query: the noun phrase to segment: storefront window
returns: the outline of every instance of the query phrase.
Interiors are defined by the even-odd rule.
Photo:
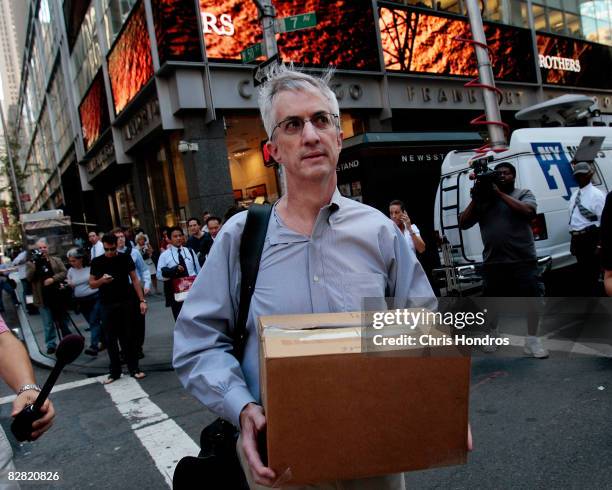
[[[486,0],[485,3],[486,7],[485,8],[485,14],[483,17],[487,20],[499,22],[502,22],[503,18],[501,0]]]
[[[179,134],[170,134],[167,138],[163,138],[160,145],[151,149],[145,157],[147,178],[150,202],[154,217],[156,233],[160,234],[160,228],[164,226],[185,226],[187,205],[189,199],[182,158],[177,148],[179,139]]]
[[[247,205],[258,199],[273,202],[280,198],[275,168],[264,166],[263,144],[268,138],[258,115],[225,115],[225,121],[227,129],[226,139],[232,184],[235,200],[239,203]]]
[[[580,21],[580,16],[566,12],[565,11],[566,26],[567,30],[567,34],[573,36],[578,37],[582,37],[582,33]]]
[[[533,10],[534,26],[536,30],[543,31],[547,31],[548,29],[547,25],[546,18],[545,8],[542,6],[537,4],[533,4]]]

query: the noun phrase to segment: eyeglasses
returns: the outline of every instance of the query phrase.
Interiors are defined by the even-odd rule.
[[[292,116],[285,119],[278,123],[273,129],[270,139],[272,139],[275,131],[279,128],[285,135],[294,135],[301,134],[307,121],[310,122],[317,131],[325,131],[337,126],[338,115],[327,112],[317,112],[309,118],[303,118],[296,116]]]
[[[117,249],[116,245],[115,247],[103,247],[105,252],[109,252],[116,251]]]

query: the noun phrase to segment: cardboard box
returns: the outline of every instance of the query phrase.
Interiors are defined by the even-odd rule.
[[[470,358],[462,355],[446,356],[421,347],[407,349],[408,356],[396,351],[381,356],[362,352],[362,313],[346,313],[273,316],[261,317],[259,321],[262,399],[267,419],[267,463],[279,475],[291,476],[283,485],[297,485],[337,480],[360,478],[465,463],[467,456],[467,437]],[[430,331],[438,337],[443,333]]]

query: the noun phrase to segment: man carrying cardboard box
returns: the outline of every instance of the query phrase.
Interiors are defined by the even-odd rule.
[[[257,435],[265,430],[266,420],[260,400],[257,318],[263,315],[320,313],[360,310],[363,297],[433,298],[433,293],[423,270],[393,222],[377,210],[341,196],[337,188],[336,166],[342,145],[339,109],[335,94],[328,86],[330,72],[320,79],[280,65],[273,70],[260,92],[259,105],[268,138],[267,146],[272,157],[285,168],[287,192],[274,206],[269,222],[255,290],[251,301],[247,325],[248,338],[241,364],[232,354],[232,338],[238,307],[240,284],[239,247],[247,213],[240,213],[227,222],[218,236],[201,274],[197,278],[177,320],[174,339],[174,366],[184,386],[206,406],[241,429],[238,451],[251,487],[278,485],[279,475],[264,465],[257,448]],[[403,475],[399,474],[348,482],[346,488],[404,489]]]

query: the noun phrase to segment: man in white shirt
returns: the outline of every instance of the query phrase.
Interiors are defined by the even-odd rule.
[[[605,204],[605,194],[594,186],[591,181],[594,172],[590,164],[585,162],[579,162],[574,167],[573,175],[579,186],[577,190],[573,192],[569,202],[569,231],[571,235],[571,242],[570,251],[576,258],[578,264],[577,289],[577,296],[600,296],[599,279],[601,268],[598,253],[601,215]]]
[[[183,230],[179,227],[172,227],[169,232],[171,243],[161,255],[158,261],[157,272],[157,276],[158,280],[163,281],[166,301],[166,306],[171,308],[175,320],[176,320],[184,302],[175,300],[173,285],[173,280],[184,277],[196,276],[200,270],[200,267],[197,256],[192,249],[183,246],[184,242]]]
[[[417,226],[411,223],[410,219],[406,212],[405,207],[403,202],[399,200],[394,200],[389,205],[389,215],[391,219],[398,227],[406,239],[409,246],[413,252],[423,253],[425,251],[426,245],[420,235],[420,232]]]
[[[103,245],[96,231],[90,231],[88,235],[88,239],[91,245],[91,261],[96,257],[104,255],[104,250]]]

